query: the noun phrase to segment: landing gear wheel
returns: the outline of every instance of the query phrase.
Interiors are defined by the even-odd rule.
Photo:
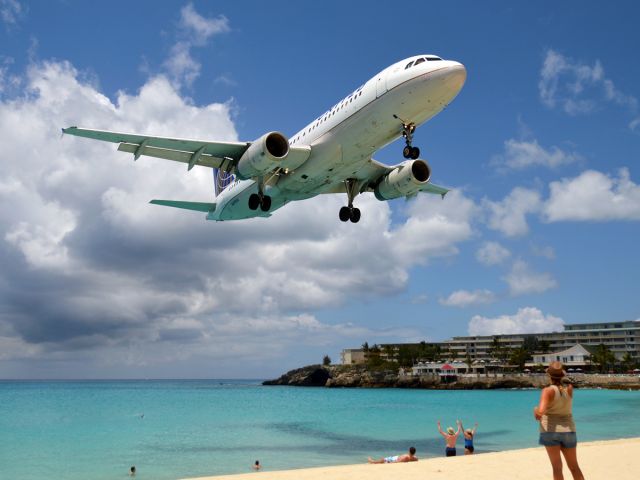
[[[269,196],[263,196],[260,205],[261,210],[265,212],[269,211],[271,206],[271,197]]]
[[[254,193],[252,194],[251,194],[248,201],[248,205],[251,210],[255,210],[259,207],[261,203],[259,194]]]
[[[412,150],[413,150],[411,146],[408,145],[403,148],[403,154],[404,158],[408,158],[406,159],[412,158]]]
[[[350,221],[353,223],[358,223],[361,217],[361,213],[359,209],[357,208],[352,208],[350,212]]]
[[[420,149],[417,147],[411,147],[410,150],[410,158],[413,159],[418,159],[420,155]],[[406,147],[405,148],[406,150]]]
[[[348,209],[350,208],[345,206],[340,209],[339,213],[339,217],[342,222],[347,222],[351,217],[351,209]]]

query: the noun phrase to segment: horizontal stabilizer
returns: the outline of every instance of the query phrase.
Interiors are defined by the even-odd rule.
[[[155,199],[150,201],[150,203],[158,205],[184,209],[198,211],[207,213],[215,211],[216,203],[193,202],[185,201],[161,200],[157,200]]]

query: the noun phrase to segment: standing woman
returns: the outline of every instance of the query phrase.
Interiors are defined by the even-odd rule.
[[[460,426],[464,436],[464,455],[470,455],[474,453],[474,447],[473,440],[479,423],[476,422],[473,429],[465,429],[460,421]]]
[[[576,450],[577,446],[576,429],[572,414],[573,385],[564,386],[562,381],[565,374],[562,363],[557,361],[551,363],[546,371],[550,379],[550,385],[542,390],[539,405],[534,408],[534,416],[540,423],[540,432],[539,443],[545,447],[552,466],[554,480],[564,480],[561,453],[564,458],[572,474],[574,480],[585,480],[578,464]]]

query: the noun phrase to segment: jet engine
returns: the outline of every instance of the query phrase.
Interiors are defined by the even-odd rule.
[[[431,175],[431,171],[429,166],[424,160],[419,159],[405,161],[386,174],[375,188],[374,193],[377,199],[382,201],[415,194],[428,183]]]
[[[242,156],[237,165],[237,174],[240,179],[247,179],[262,176],[274,170],[287,156],[289,152],[289,144],[287,138],[282,134],[278,132],[269,132],[252,143]]]

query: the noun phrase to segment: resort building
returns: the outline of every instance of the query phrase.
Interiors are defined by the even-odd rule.
[[[425,344],[387,344],[379,345],[382,358],[394,361],[394,355],[398,354],[401,347],[438,346],[441,359],[458,360],[468,362],[476,362],[481,360],[487,363],[498,356],[500,351],[512,351],[526,346],[536,352],[560,352],[571,348],[578,344],[585,348],[595,347],[602,344],[609,348],[619,362],[628,353],[636,361],[640,361],[640,320],[630,321],[598,323],[566,324],[563,331],[546,333],[469,336],[454,337],[447,341]],[[343,351],[343,363],[360,363],[365,361],[365,354],[364,350],[351,349]],[[362,352],[362,357],[354,356],[357,351]],[[363,359],[355,362],[354,358]]]
[[[457,337],[443,343],[443,350],[449,350],[454,358],[465,358],[469,356],[472,360],[481,359],[488,360],[496,347],[513,350],[524,346],[527,341],[537,344],[536,350],[558,351],[568,349],[578,343],[587,347],[593,347],[603,344],[608,347],[615,356],[617,360],[621,360],[627,351],[635,360],[640,360],[640,321],[628,321],[593,324],[567,324],[562,332],[531,334],[518,334],[489,336]],[[540,348],[542,343],[546,348]]]

